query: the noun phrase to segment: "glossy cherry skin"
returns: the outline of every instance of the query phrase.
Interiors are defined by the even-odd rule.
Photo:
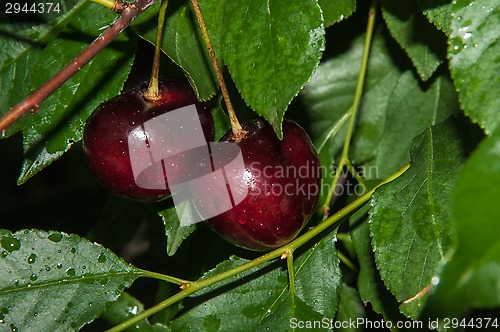
[[[138,128],[144,128],[145,122],[161,115],[186,106],[195,105],[198,116],[206,141],[213,141],[214,135],[214,127],[209,105],[198,101],[190,85],[184,81],[160,78],[159,87],[161,99],[153,102],[146,100],[143,95],[147,88],[147,82],[141,85],[101,104],[92,114],[87,121],[84,129],[83,146],[90,167],[99,182],[107,189],[121,196],[139,201],[150,202],[158,201],[169,196],[170,192],[166,179],[167,175],[157,169],[163,165],[157,163],[152,167],[147,168],[141,175],[148,183],[155,185],[162,189],[150,189],[143,185],[139,186],[134,176],[132,168],[129,144],[129,138],[132,132]],[[176,171],[180,174],[173,174],[180,179],[188,168],[190,160],[183,160],[181,155],[176,162]],[[154,134],[147,137],[146,155],[150,145],[155,139]],[[161,144],[171,144],[162,140]],[[162,184],[166,188],[161,188]],[[172,149],[176,149],[175,145]]]
[[[227,132],[220,141],[225,142],[232,142],[238,145],[241,150],[244,162],[244,169],[238,171],[239,176],[234,176],[231,183],[237,187],[245,187],[248,191],[247,196],[238,204],[231,209],[206,221],[208,225],[226,240],[238,246],[252,250],[261,251],[273,249],[283,245],[294,239],[305,225],[313,212],[320,193],[321,179],[321,171],[319,157],[306,132],[295,122],[288,120],[283,121],[283,140],[278,139],[272,127],[264,120],[258,119],[242,123],[243,127],[248,133],[244,139],[236,140],[232,132]]]

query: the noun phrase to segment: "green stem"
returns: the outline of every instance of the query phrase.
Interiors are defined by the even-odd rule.
[[[90,0],[93,2],[109,9],[113,10],[115,5],[115,1],[113,0]]]
[[[289,281],[289,288],[292,298],[296,295],[295,284],[295,280],[293,256],[293,252],[292,250],[288,250],[286,259],[287,259],[287,266]]]
[[[142,273],[143,277],[147,277],[149,278],[162,280],[168,282],[179,285],[189,284],[191,282],[190,281],[163,274],[145,270],[142,270]]]
[[[357,271],[358,270],[356,266],[350,261],[348,257],[344,255],[341,251],[337,250],[337,253],[340,260],[343,263],[352,270],[355,271]]]
[[[265,254],[255,259],[230,270],[223,272],[212,277],[193,282],[183,284],[183,290],[169,298],[146,310],[134,317],[106,331],[109,332],[117,332],[122,331],[134,325],[143,319],[151,316],[173,304],[202,289],[243,272],[247,271],[273,259],[280,257],[284,254],[289,256],[296,248],[300,247],[327,229],[334,225],[340,225],[339,221],[366,203],[371,197],[376,189],[383,185],[392,181],[404,173],[410,165],[408,164],[375,187],[330,217],[324,222],[315,227],[286,245]]]
[[[376,5],[377,1],[373,0],[370,8],[368,16],[368,20],[361,66],[358,78],[353,105],[351,110],[351,114],[350,121],[342,154],[343,158],[347,159],[351,140],[355,127],[357,113],[362,96],[368,62],[369,55],[371,43],[372,39],[376,13]]]
[[[159,90],[159,74],[161,54],[161,49],[163,38],[163,33],[166,14],[166,10],[168,5],[168,0],[165,0],[163,4],[161,5],[158,18],[158,22],[157,29],[155,50],[153,63],[151,76],[147,90],[144,94],[144,96],[147,100],[152,101],[160,100],[161,96]]]
[[[324,147],[329,140],[336,136],[339,131],[349,118],[350,114],[350,110],[349,110],[339,119],[337,121],[334,125],[334,126],[330,128],[330,130],[326,136],[320,143],[318,149],[318,153],[321,152]]]
[[[346,166],[349,171],[363,188],[365,190],[362,192],[366,191],[367,188],[362,178],[351,163],[347,158],[346,162]]]
[[[346,165],[350,164],[348,155],[352,136],[354,132],[356,121],[356,117],[363,92],[363,89],[365,80],[369,54],[374,27],[376,12],[377,1],[374,0],[369,10],[366,34],[361,66],[358,78],[353,104],[349,112],[350,114],[350,119],[348,129],[341,156],[334,178],[330,186],[325,202],[322,207],[324,213],[323,220],[326,220],[329,214],[329,209],[332,198],[341,173]]]

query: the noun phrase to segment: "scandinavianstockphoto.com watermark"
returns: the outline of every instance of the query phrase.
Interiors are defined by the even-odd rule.
[[[324,178],[333,179],[337,171],[337,165],[324,166],[307,164],[299,167],[276,165],[278,166],[266,165],[262,165],[258,162],[254,162],[249,165],[250,170],[257,178],[272,179],[288,179],[287,183],[283,185],[276,183],[264,184],[249,194],[260,195],[260,194],[273,195],[299,195],[309,198],[322,194],[330,192],[332,184]],[[360,183],[350,181],[341,184],[337,184],[335,191],[336,196],[349,195],[361,196],[367,191]],[[356,170],[361,177],[378,178],[378,168],[375,166],[361,166]],[[323,180],[320,185],[313,183],[308,183],[302,180],[321,177],[323,173]],[[342,169],[340,177],[349,176],[349,172],[345,169]]]
[[[333,192],[338,196],[345,195],[363,195],[366,188],[355,182],[347,181],[333,190],[330,179],[334,177],[337,170],[334,165],[324,166],[309,163],[301,166],[263,165],[255,162],[249,165],[245,163],[245,159],[239,146],[231,142],[207,142],[205,138],[195,104],[162,114],[147,121],[133,129],[128,136],[128,144],[130,159],[130,165],[136,185],[141,188],[151,190],[165,190],[168,186],[181,226],[185,226],[206,220],[230,210],[250,195],[283,196],[299,196],[309,198],[316,197],[320,194]],[[378,171],[376,167],[361,167],[356,170],[361,177],[378,178]],[[179,164],[173,160],[181,159],[186,164],[193,165],[187,175],[177,171]],[[245,181],[246,176],[251,181],[259,181],[259,185],[250,186]],[[199,194],[208,191],[217,192],[217,195]],[[150,142],[147,137],[156,137]],[[167,145],[161,142],[171,142]],[[317,181],[323,176],[323,181]]]

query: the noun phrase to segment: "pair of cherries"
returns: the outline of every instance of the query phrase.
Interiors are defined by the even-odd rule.
[[[169,197],[174,184],[176,188],[184,182],[196,182],[195,207],[203,217],[208,208],[210,213],[206,223],[225,239],[238,246],[253,250],[267,250],[279,247],[292,240],[302,229],[313,212],[319,193],[321,178],[319,158],[308,136],[302,128],[293,121],[285,120],[283,124],[283,139],[279,140],[270,125],[260,118],[241,123],[246,135],[242,138],[236,138],[232,131],[225,134],[218,143],[214,143],[214,126],[209,105],[198,101],[188,82],[162,78],[159,83],[160,100],[150,101],[143,96],[147,88],[146,83],[101,104],[88,119],[84,131],[84,148],[90,167],[100,183],[109,190],[119,195],[136,200],[154,202]],[[186,149],[200,136],[207,144],[196,149]],[[228,197],[231,205],[216,211]],[[231,143],[239,149],[228,149],[223,143]],[[174,122],[185,121],[186,127]],[[208,151],[211,157],[204,158]]]

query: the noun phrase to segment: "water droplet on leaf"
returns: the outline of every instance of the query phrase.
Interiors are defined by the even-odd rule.
[[[9,253],[11,253],[20,249],[21,245],[20,241],[17,239],[13,237],[2,237],[0,241],[0,245]]]
[[[75,276],[75,269],[73,268],[68,268],[70,269],[66,270],[66,274],[71,277],[71,276]]]
[[[37,256],[36,254],[32,253],[28,258],[28,263],[31,264],[35,263]]]
[[[60,242],[63,236],[62,235],[60,232],[55,232],[51,233],[48,237],[48,239],[54,242]]]

